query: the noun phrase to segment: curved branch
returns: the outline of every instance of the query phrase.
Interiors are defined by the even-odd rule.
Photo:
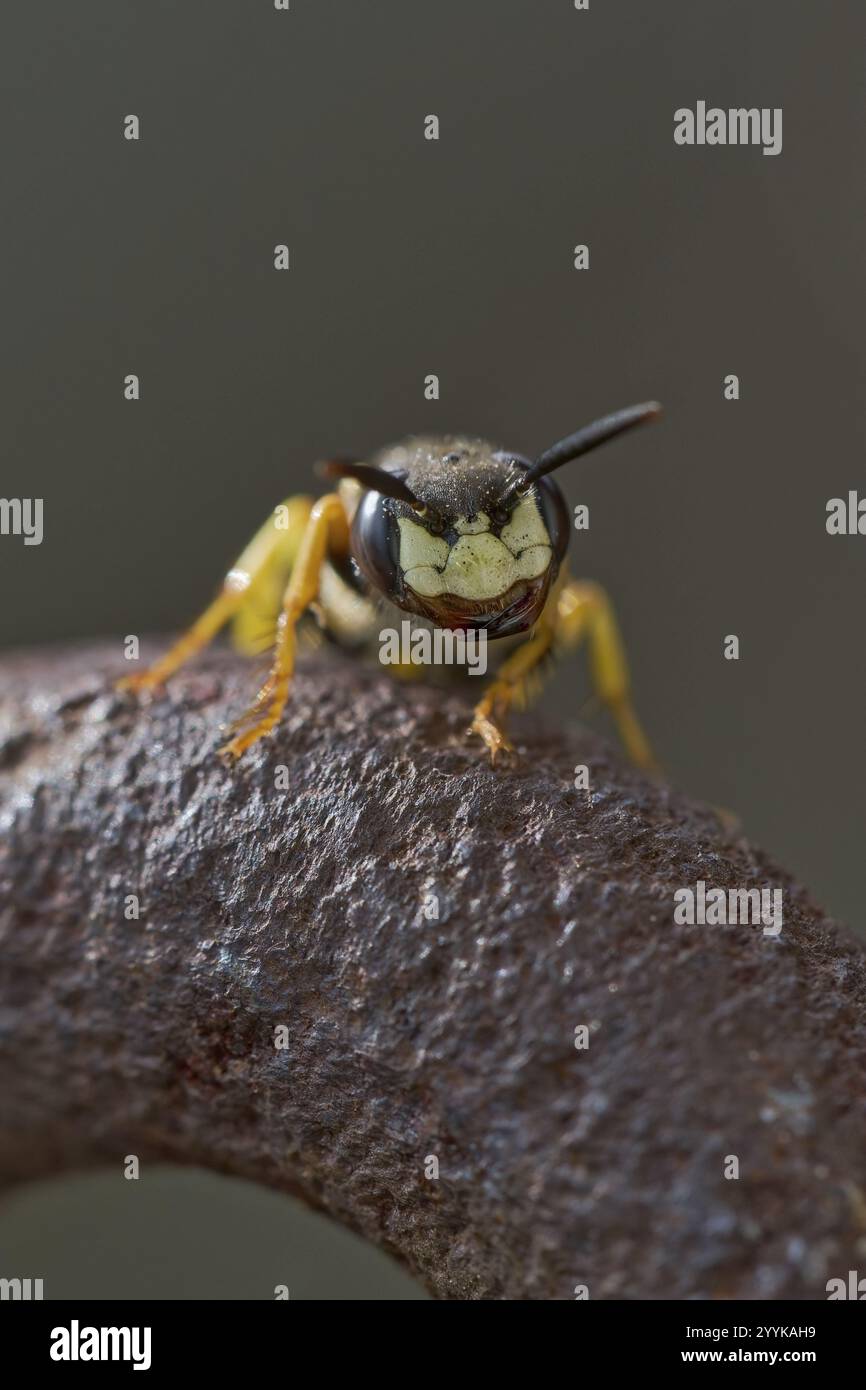
[[[223,723],[249,701],[251,669],[230,655],[214,653],[147,708],[111,693],[107,678],[118,664],[106,648],[18,655],[0,677],[2,938],[0,1170],[8,1181],[123,1158],[197,1163],[295,1193],[394,1253],[440,1298],[572,1298],[579,1284],[594,1298],[825,1297],[824,1281],[862,1263],[866,1064],[864,950],[822,916],[801,888],[702,807],[624,767],[602,740],[587,733],[524,738],[524,756],[493,771],[464,736],[468,710],[458,697],[389,680],[335,656],[303,665],[288,716],[272,741],[228,773],[214,757]],[[676,926],[672,894],[699,881],[725,888],[782,887],[785,925],[777,939],[752,926]],[[590,791],[574,790],[575,764],[589,765]]]

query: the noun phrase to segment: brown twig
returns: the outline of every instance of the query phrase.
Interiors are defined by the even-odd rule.
[[[23,655],[8,662],[0,682],[2,934],[0,1171],[10,1181],[123,1158],[200,1164],[297,1194],[395,1254],[441,1298],[571,1299],[580,1285],[594,1298],[826,1297],[825,1280],[866,1264],[866,979],[862,947],[826,920],[801,888],[702,807],[630,770],[596,735],[518,736],[523,756],[493,771],[465,736],[465,701],[321,655],[301,668],[289,713],[274,738],[229,774],[215,758],[220,729],[250,698],[250,668],[229,654],[212,654],[147,708],[111,692],[116,654],[96,649]],[[701,881],[723,887],[782,886],[785,924],[777,939],[755,926],[678,926],[673,919],[673,891]],[[574,789],[574,766],[589,765],[590,791]]]

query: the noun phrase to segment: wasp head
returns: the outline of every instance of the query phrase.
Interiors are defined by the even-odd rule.
[[[497,450],[487,442],[462,438],[414,439],[387,451],[377,459],[378,479],[359,501],[352,525],[352,553],[363,576],[394,604],[439,626],[458,630],[483,629],[492,638],[520,633],[530,627],[540,614],[568,542],[568,517],[559,489],[549,482],[520,494],[509,487],[531,465]]]
[[[489,638],[512,636],[533,627],[541,614],[567,548],[570,518],[561,491],[548,474],[560,464],[656,412],[658,407],[640,406],[607,418],[554,446],[533,463],[481,440],[461,437],[415,438],[382,453],[373,464],[334,463],[327,470],[367,489],[357,502],[352,523],[352,555],[364,578],[391,602],[444,628],[484,630]]]

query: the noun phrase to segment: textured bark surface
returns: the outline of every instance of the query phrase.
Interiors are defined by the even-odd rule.
[[[0,1172],[7,1181],[136,1155],[202,1165],[295,1193],[392,1252],[441,1298],[572,1298],[579,1283],[595,1298],[825,1297],[825,1281],[866,1261],[866,976],[862,946],[826,920],[801,888],[706,809],[624,767],[610,745],[589,732],[540,737],[517,728],[522,757],[493,771],[466,738],[465,698],[392,681],[335,656],[303,664],[290,710],[275,738],[228,773],[215,758],[221,725],[247,704],[255,678],[249,665],[220,652],[206,658],[147,707],[110,691],[116,648],[16,655],[0,677],[2,939]],[[778,940],[753,927],[674,926],[673,891],[703,880],[710,886],[783,886],[785,922]],[[573,790],[574,764],[589,764],[591,791]],[[128,894],[140,898],[140,920],[124,920]],[[590,1026],[589,1049],[574,1048],[576,1026]],[[725,1180],[726,1155],[739,1157],[739,1180]],[[426,1156],[438,1156],[440,1179],[425,1179]],[[289,768],[289,790],[275,786],[278,766]],[[273,1046],[277,1026],[286,1025],[287,1047]]]

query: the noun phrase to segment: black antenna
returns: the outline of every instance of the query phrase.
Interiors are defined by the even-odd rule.
[[[354,479],[365,489],[378,492],[407,503],[417,511],[425,511],[424,504],[414,495],[400,476],[392,472],[367,464],[346,459],[333,459],[322,464],[319,469],[321,474],[329,478],[349,477]]]
[[[540,478],[593,449],[599,445],[640,424],[653,420],[661,414],[662,408],[658,402],[651,401],[627,407],[603,417],[559,441],[542,453],[532,466],[510,482],[505,494],[527,492]]]

